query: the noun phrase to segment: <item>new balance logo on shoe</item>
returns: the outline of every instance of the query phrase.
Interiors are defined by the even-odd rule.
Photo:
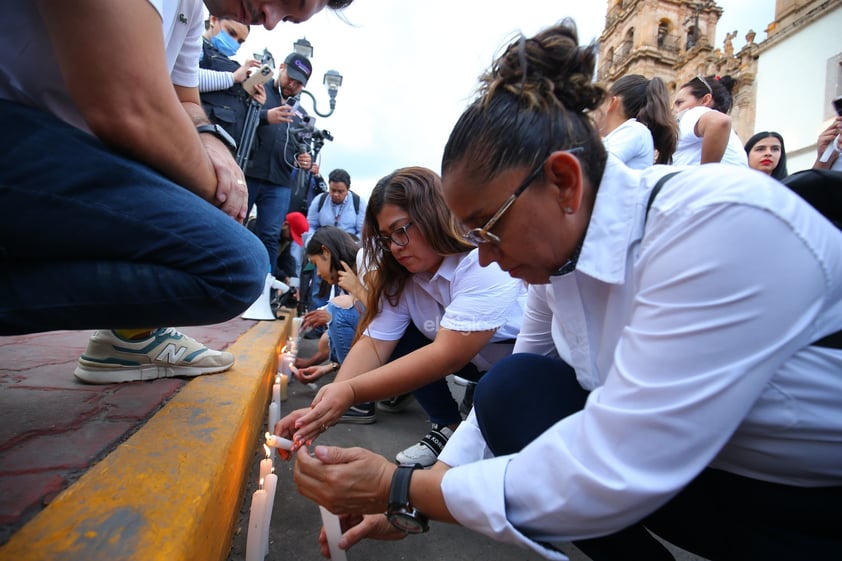
[[[177,348],[173,343],[169,343],[164,348],[155,358],[156,361],[167,363],[178,363],[187,350],[187,346],[180,346]]]

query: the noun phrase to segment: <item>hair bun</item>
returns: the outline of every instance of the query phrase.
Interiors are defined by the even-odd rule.
[[[509,44],[490,70],[481,77],[481,92],[490,98],[499,90],[503,90],[521,99],[521,103],[529,107],[542,107],[559,104],[569,111],[580,112],[597,108],[605,97],[605,90],[593,82],[597,50],[595,43],[583,47],[579,45],[576,24],[572,19],[566,18],[557,24],[542,31],[532,38],[526,38],[521,35]]]
[[[716,78],[725,88],[728,92],[730,94],[735,86],[736,82],[730,75],[725,75],[723,76],[719,76]]]

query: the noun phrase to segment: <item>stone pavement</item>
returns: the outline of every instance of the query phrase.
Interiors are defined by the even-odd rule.
[[[217,349],[227,348],[236,355],[236,365],[226,373],[189,380],[169,379],[94,387],[77,382],[72,373],[92,331],[58,332],[0,338],[0,545],[0,559],[222,559],[229,551],[234,513],[240,503],[258,420],[263,418],[280,345],[288,331],[289,321],[258,322],[236,318],[222,324],[183,328],[184,332]]]

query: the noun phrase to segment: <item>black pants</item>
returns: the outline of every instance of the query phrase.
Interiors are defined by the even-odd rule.
[[[765,482],[714,469],[706,469],[673,499],[640,522],[610,536],[575,542],[576,546],[595,561],[628,560],[674,560],[673,556],[649,531],[682,548],[714,561],[778,560],[783,561],[817,561],[842,559],[842,487],[805,488]],[[500,361],[483,376],[475,391],[474,406],[480,428],[491,450],[497,455],[515,453],[559,420],[582,409],[589,394],[577,383],[574,372],[564,361],[531,354],[517,354]],[[502,411],[516,411],[516,415],[501,415]]]

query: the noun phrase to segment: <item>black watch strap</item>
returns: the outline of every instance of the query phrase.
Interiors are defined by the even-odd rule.
[[[400,464],[394,473],[390,487],[388,509],[385,516],[394,527],[407,533],[417,534],[429,531],[428,518],[412,506],[409,499],[410,483],[413,471],[424,468],[419,464]]]
[[[422,469],[421,464],[400,464],[397,468],[393,475],[389,498],[389,509],[394,508],[409,506],[409,489],[412,473],[416,469]]]
[[[197,132],[211,134],[215,136],[225,144],[232,152],[236,152],[237,148],[236,140],[221,126],[218,124],[201,124],[196,127]]]

